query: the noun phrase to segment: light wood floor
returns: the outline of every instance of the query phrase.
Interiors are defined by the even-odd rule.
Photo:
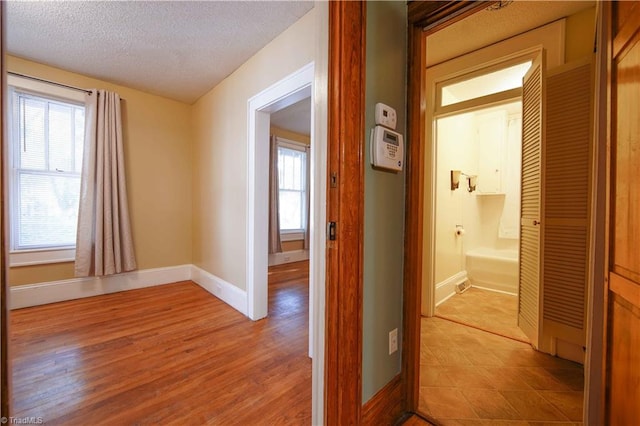
[[[308,354],[308,261],[275,269],[269,279],[269,318],[254,323],[190,281],[13,311],[11,315],[12,337],[10,349],[13,360],[13,417],[39,416],[48,424],[155,424],[217,424],[222,425],[309,424],[311,417],[311,361]]]
[[[468,425],[516,425],[529,426],[540,425],[580,425],[582,418],[584,373],[581,365],[536,351],[528,344],[469,327],[444,319],[435,317],[422,319],[421,342],[419,412],[439,426]]]
[[[451,320],[497,334],[525,342],[529,342],[528,337],[517,327],[517,320],[518,300],[517,296],[471,287],[463,293],[454,295],[436,308],[436,316]]]

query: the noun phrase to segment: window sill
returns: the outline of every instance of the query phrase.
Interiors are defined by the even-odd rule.
[[[303,231],[284,231],[280,233],[281,241],[291,241],[304,240],[305,235]]]
[[[71,262],[75,261],[75,248],[69,248],[65,249],[28,250],[10,252],[9,257],[9,267],[20,267],[36,265],[60,263]]]

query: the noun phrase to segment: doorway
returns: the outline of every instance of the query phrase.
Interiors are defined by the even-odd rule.
[[[422,255],[418,260],[422,260],[422,272],[420,272],[420,266],[418,266],[418,276],[422,278],[422,305],[422,314],[429,317],[433,316],[435,312],[435,299],[437,296],[433,290],[435,281],[435,268],[430,268],[429,260],[436,256],[437,248],[436,243],[432,243],[436,238],[437,233],[440,227],[436,227],[434,218],[436,214],[437,205],[436,198],[438,179],[431,179],[430,170],[436,168],[438,160],[436,156],[438,153],[430,148],[433,135],[437,134],[437,130],[431,126],[434,117],[431,108],[438,103],[436,97],[435,93],[427,94],[427,87],[434,82],[438,83],[442,81],[442,75],[434,75],[427,66],[426,72],[421,70],[421,75],[418,80],[416,71],[412,74],[414,78],[413,84],[414,84],[413,90],[421,92],[420,98],[426,108],[426,110],[421,114],[417,100],[413,106],[412,120],[423,120],[424,124],[420,125],[414,122],[411,126],[415,134],[424,135],[424,149],[428,152],[420,153],[422,148],[412,149],[412,154],[419,153],[424,162],[424,178],[420,175],[420,171],[409,177],[410,182],[409,187],[413,197],[417,193],[410,188],[415,188],[420,186],[420,184],[416,184],[414,179],[418,178],[422,180],[423,189],[422,194],[424,198],[423,209],[421,212],[424,223],[424,234],[421,240],[430,242],[423,246],[421,251]],[[425,327],[430,328],[434,335],[439,334],[441,339],[446,336],[449,341],[456,340],[460,347],[455,351],[447,353],[442,351],[438,354],[430,353],[438,362],[452,362],[456,360],[464,362],[463,357],[459,356],[462,350],[474,348],[482,349],[474,346],[475,338],[461,335],[457,336],[453,336],[451,332],[432,324]],[[496,41],[492,46],[501,45],[498,49],[499,53],[489,56],[487,61],[478,60],[480,50],[473,51],[470,55],[477,55],[475,61],[460,69],[472,69],[477,70],[488,65],[495,65],[494,58],[499,58],[510,50],[514,52],[519,49],[513,49],[514,45],[513,43],[509,46],[511,39],[500,42]],[[442,375],[433,374],[433,368],[431,372],[427,369],[421,371],[421,377],[429,377],[433,380],[445,378],[451,373],[455,378],[451,376],[447,377],[454,381],[461,378],[461,371],[470,366],[476,367],[481,360],[472,357],[466,359],[466,365],[449,366],[449,370]],[[561,37],[562,43],[552,42],[557,37],[553,36],[548,38],[542,37],[537,38],[539,35],[529,37],[526,42],[527,46],[520,46],[525,48],[532,47],[536,44],[544,44],[551,41],[551,49],[545,48],[550,52],[553,48],[553,44],[563,44],[562,49],[564,49],[564,41]],[[427,52],[426,57],[422,58],[423,63],[428,62],[429,56],[429,49],[427,40],[431,35],[436,33],[431,33],[420,42],[416,44],[414,52],[421,50]],[[549,65],[549,69],[562,64],[565,60],[565,53],[556,51],[557,54],[552,53],[548,56],[552,61],[556,61],[554,65]],[[460,187],[464,188],[463,184],[468,185],[468,178],[473,176],[474,172],[468,172],[462,177]],[[418,363],[423,365],[430,365],[434,358],[430,360],[423,358]],[[429,346],[424,343],[421,346],[422,351],[421,355],[427,355],[430,350],[426,350],[425,346]],[[473,395],[463,395],[462,400],[468,402],[475,397]],[[455,236],[455,222],[453,228],[448,230],[451,237]],[[442,38],[439,39],[441,45],[450,48],[450,44],[444,43]],[[512,417],[490,417],[496,419],[500,418],[505,419],[517,419]],[[412,218],[410,217],[407,222],[411,231]],[[460,168],[449,168],[449,173],[453,170],[465,171]],[[446,176],[446,182],[450,185],[451,176]],[[496,23],[493,19],[486,18],[485,25],[490,21]],[[522,41],[528,37],[524,33],[519,41]],[[408,265],[407,270],[411,273],[413,265]],[[440,399],[442,402],[448,398],[443,394]],[[418,235],[422,235],[422,229],[418,223],[419,232],[420,231]],[[445,62],[436,62],[436,66],[443,65]],[[419,402],[423,402],[422,394],[419,396]],[[487,399],[485,403],[490,403],[495,404],[495,400],[492,402]],[[564,37],[565,30],[561,29],[562,37]],[[451,398],[451,401],[461,401],[456,398]],[[530,31],[533,33],[541,29],[541,26],[536,30]],[[439,386],[433,387],[447,387],[447,385],[442,386],[442,381]],[[411,242],[406,246],[415,247]],[[421,201],[421,198],[413,198],[413,200]],[[420,37],[414,37],[415,42]],[[515,408],[514,402],[510,407]],[[432,318],[427,318],[428,323]],[[423,382],[418,385],[423,387]],[[414,209],[408,208],[408,212]],[[437,346],[432,344],[433,349]],[[494,348],[489,348],[490,352]],[[494,385],[493,390],[497,390]],[[461,409],[459,404],[457,409]],[[469,39],[464,37],[460,39]],[[422,52],[418,55],[424,55]],[[523,359],[519,362],[525,362]],[[476,395],[481,398],[480,394]],[[451,78],[450,74],[447,78]],[[416,92],[412,94],[415,96]]]
[[[313,98],[314,64],[311,63],[273,85],[249,100],[248,108],[249,112],[248,187],[247,258],[247,314],[254,321],[266,317],[268,312],[268,262],[269,184],[269,136],[271,132],[271,114],[280,111],[305,99],[310,99],[310,117],[313,117]],[[310,261],[309,296],[309,354],[313,359],[314,349],[314,289],[314,271],[317,266],[314,231],[317,218],[311,213],[309,221],[309,257]],[[310,175],[310,212],[314,212],[316,200],[315,195],[320,189],[320,179],[315,179],[312,167]],[[318,157],[313,150],[310,155],[310,163],[314,164]],[[313,120],[310,120],[310,134],[313,135]],[[309,139],[313,145],[313,136]]]
[[[478,109],[435,118],[437,158],[435,176],[437,188],[435,204],[436,254],[434,261],[435,281],[435,315],[500,335],[528,342],[527,336],[517,327],[518,303],[518,271],[520,188],[520,172],[522,109],[521,99],[516,98],[497,105],[479,105]]]
[[[310,96],[279,110],[270,113],[269,200],[268,297],[269,301],[268,316],[303,317],[311,335],[309,308],[310,296],[309,286],[310,220],[310,190],[315,180],[310,172],[311,158],[311,98]],[[307,353],[312,356],[311,349]]]

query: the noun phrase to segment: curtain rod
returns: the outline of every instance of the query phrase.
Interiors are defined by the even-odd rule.
[[[55,85],[57,86],[66,88],[74,90],[86,92],[86,93],[91,94],[91,90],[89,90],[77,87],[51,81],[31,76],[14,72],[8,71],[8,74],[33,80]]]

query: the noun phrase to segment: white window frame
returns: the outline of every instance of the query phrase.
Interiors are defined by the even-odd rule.
[[[13,245],[15,233],[14,227],[16,223],[11,212],[10,217],[10,237],[9,266],[14,267],[54,263],[71,262],[75,260],[75,245],[71,246],[36,249],[14,250]],[[22,77],[9,74],[7,78],[7,85],[34,95],[74,104],[85,105],[85,93],[80,91]],[[8,154],[9,183],[10,187],[9,194],[9,208],[13,213],[13,205],[17,201],[15,191],[15,179],[14,166],[15,162],[14,131],[14,120],[10,115],[7,120],[9,133]],[[12,108],[7,109],[11,115]]]
[[[305,237],[306,229],[308,225],[309,218],[303,217],[304,225],[303,229],[280,230],[281,241],[292,241],[303,240]],[[304,152],[306,157],[308,155],[306,148],[309,146],[300,142],[278,137],[276,137],[277,146],[297,151]],[[306,182],[306,177],[305,177],[305,201],[308,197],[306,193],[309,190],[309,182]],[[307,167],[309,167],[309,159],[305,157],[306,158],[305,167],[305,175],[308,175]],[[302,207],[306,210],[306,205]]]

